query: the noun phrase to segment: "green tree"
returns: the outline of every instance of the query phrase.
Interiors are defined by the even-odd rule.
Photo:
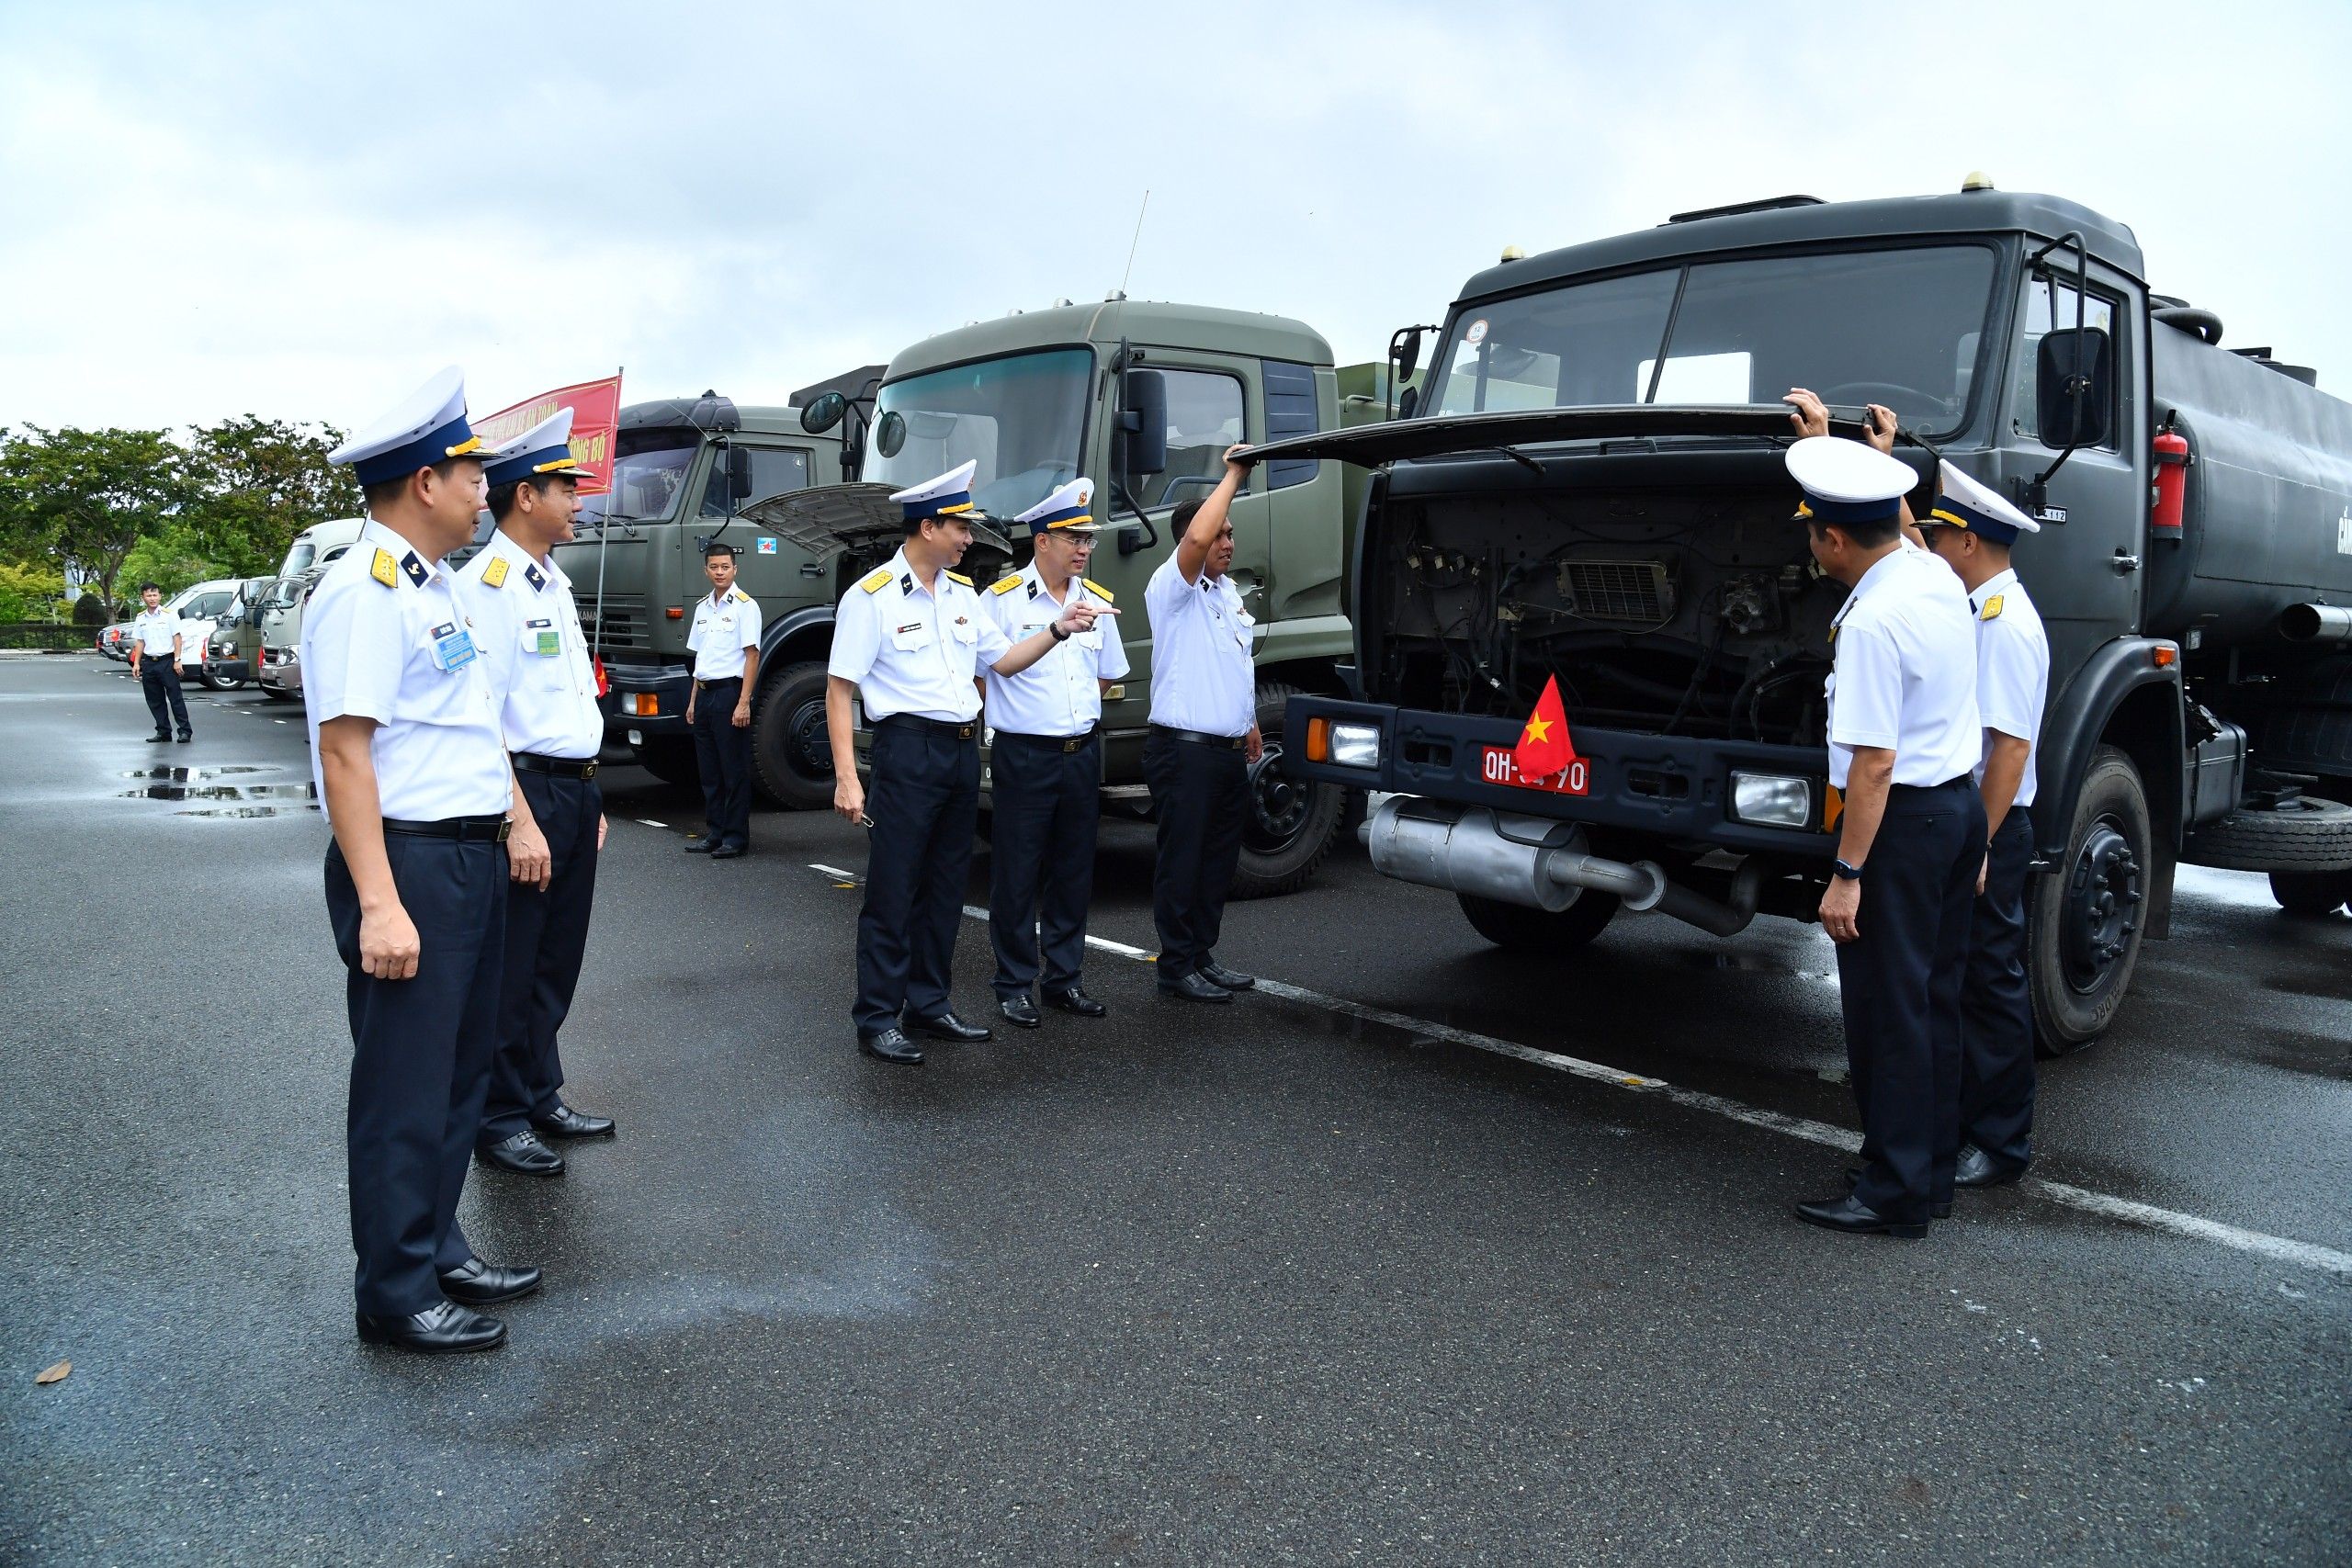
[[[197,528],[183,518],[173,518],[153,532],[142,536],[124,558],[120,580],[127,594],[146,580],[156,581],[167,598],[192,583],[209,579],[258,573],[238,573],[220,570],[214,556]]]
[[[187,513],[198,552],[211,564],[209,575],[243,578],[274,573],[296,533],[319,522],[364,514],[362,494],[349,468],[331,466],[326,457],[344,440],[340,433],[328,425],[314,428],[248,415],[194,429],[192,471],[198,492]]]
[[[187,453],[159,431],[28,427],[0,441],[0,543],[18,556],[40,556],[77,566],[96,578],[97,590],[108,604],[117,603],[116,582],[125,558],[141,538],[153,534],[190,499]]]
[[[42,565],[21,565],[0,560],[0,622],[54,621],[61,608],[65,586],[62,573]]]

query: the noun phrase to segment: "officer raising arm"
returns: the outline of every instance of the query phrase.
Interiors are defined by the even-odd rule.
[[[970,544],[970,487],[978,464],[968,460],[955,470],[891,496],[902,508],[903,545],[889,561],[852,586],[840,604],[828,667],[827,717],[836,772],[835,811],[873,829],[857,947],[858,989],[854,1016],[861,1051],[888,1062],[915,1066],[924,1060],[906,1029],[953,1041],[986,1040],[989,1031],[962,1022],[950,1008],[951,962],[978,803],[978,671],[1014,675],[1115,609],[1075,596],[1050,623],[1015,643],[983,609],[969,580],[952,570]],[[875,731],[871,797],[855,774],[851,703],[859,694]]]
[[[1790,422],[1798,436],[1826,436],[1829,431],[1828,411],[1822,400],[1807,389],[1792,388],[1781,400],[1791,405]],[[1869,404],[1864,411],[1865,441],[1873,448],[1891,457],[1898,423],[1893,410],[1882,404]],[[1908,545],[1925,548],[1925,539],[1905,496],[1897,502],[1902,537]]]

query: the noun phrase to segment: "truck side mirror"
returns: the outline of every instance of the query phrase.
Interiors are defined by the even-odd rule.
[[[1396,380],[1400,383],[1409,381],[1417,369],[1422,344],[1423,328],[1414,327],[1402,330],[1396,336],[1394,356]]]
[[[1129,370],[1125,378],[1125,402],[1120,425],[1124,453],[1124,473],[1131,479],[1165,473],[1168,464],[1167,426],[1167,389],[1164,376],[1157,370]]]
[[[751,450],[747,447],[730,446],[729,450],[728,466],[729,491],[733,500],[739,502],[752,498],[753,479]]]
[[[2040,439],[2045,446],[2063,450],[2104,445],[2109,438],[2113,394],[2113,358],[2111,340],[2102,328],[2086,327],[2053,330],[2041,336],[2037,348],[2036,408]]]
[[[846,412],[848,400],[840,391],[826,391],[801,411],[799,422],[804,432],[813,434],[824,433],[841,423]]]

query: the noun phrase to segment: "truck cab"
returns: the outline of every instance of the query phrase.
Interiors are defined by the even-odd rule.
[[[1621,908],[1658,909],[1726,936],[1761,912],[1812,919],[1833,852],[1839,801],[1826,783],[1825,682],[1842,588],[1814,569],[1781,454],[1793,434],[1780,395],[1803,385],[1833,405],[1833,434],[1858,436],[1862,404],[1892,407],[1925,514],[1940,455],[2040,518],[2014,560],[2046,624],[2053,660],[2031,813],[2041,872],[2030,894],[2034,1008],[2043,1040],[2057,1049],[2097,1036],[2121,1001],[2143,938],[2164,933],[2175,866],[2252,811],[2292,802],[2311,838],[2352,829],[2326,807],[2328,745],[2293,778],[2266,777],[2247,739],[2256,692],[2238,679],[2286,660],[2279,612],[2315,600],[2312,626],[2330,628],[2352,581],[2330,547],[2352,437],[2346,405],[2193,335],[2146,288],[2139,244],[2126,227],[2069,201],[1972,186],[1957,195],[1835,204],[1794,197],[1678,217],[1657,228],[1499,265],[1471,278],[1437,333],[1426,398],[1394,425],[1273,444],[1266,458],[1342,457],[1374,473],[1358,558],[1351,696],[1293,704],[1286,743],[1305,776],[1396,793],[1366,827],[1375,865],[1389,875],[1455,890],[1473,926],[1501,944],[1564,950],[1592,940]],[[2186,422],[2205,433],[2211,506],[2186,530],[2165,531],[2152,515],[2154,434]],[[1520,778],[1510,755],[1547,680],[1557,680],[1578,761],[1556,778]],[[2297,865],[2352,864],[2352,836]],[[1419,333],[1400,333],[1399,370],[1418,357]],[[2268,432],[2249,429],[2246,410],[2267,406]]]
[[[302,607],[325,568],[346,553],[357,541],[366,523],[365,518],[347,518],[316,524],[298,533],[280,564],[277,583],[264,595],[253,617],[254,682],[271,701],[298,700],[302,687],[300,650]]]
[[[929,338],[895,355],[885,372],[864,439],[863,479],[899,489],[976,459],[975,506],[1010,536],[1015,569],[1028,558],[1027,535],[1009,521],[1073,477],[1093,477],[1100,536],[1089,575],[1114,595],[1132,673],[1104,699],[1103,795],[1108,809],[1141,816],[1149,808],[1140,761],[1148,716],[1152,648],[1142,600],[1149,574],[1174,551],[1171,513],[1182,501],[1203,499],[1222,478],[1227,446],[1324,431],[1381,415],[1376,370],[1338,370],[1325,339],[1301,321],[1245,311],[1118,299],[1018,313]],[[1337,668],[1351,649],[1347,570],[1363,479],[1343,465],[1309,458],[1262,465],[1231,512],[1237,539],[1233,578],[1258,623],[1259,712],[1268,754],[1252,771],[1252,810],[1235,891],[1242,897],[1285,891],[1307,880],[1339,829],[1346,795],[1340,785],[1302,786],[1280,747],[1283,712],[1300,693],[1339,694]]]

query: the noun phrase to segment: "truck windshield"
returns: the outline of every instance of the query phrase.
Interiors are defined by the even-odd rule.
[[[881,387],[863,479],[903,488],[934,477],[968,459],[977,460],[973,494],[978,510],[999,520],[1011,519],[1078,475],[1093,357],[1085,348],[1020,354],[909,378]]]
[[[1905,424],[1929,436],[1956,433],[1965,419],[1992,298],[1996,252],[1987,244],[1965,243],[1875,251],[1696,262],[1458,309],[1435,362],[1429,410],[1442,414],[1635,403],[1747,404],[1775,402],[1792,387],[1806,387],[1833,405],[1886,404]]]
[[[667,520],[675,507],[702,436],[694,429],[639,429],[621,431],[617,436],[612,490],[606,493],[581,498],[575,525],[581,532],[601,527],[607,515],[641,522]]]
[[[309,569],[316,556],[316,546],[308,536],[300,536],[293,542],[280,568],[280,576],[286,578],[296,577]]]

